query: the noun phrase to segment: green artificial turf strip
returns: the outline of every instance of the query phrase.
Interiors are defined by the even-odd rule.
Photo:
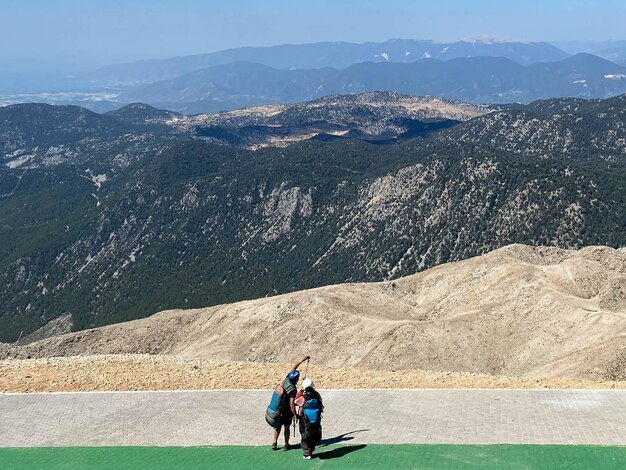
[[[282,451],[273,451],[268,447],[221,446],[215,447],[81,447],[59,448],[0,448],[0,469],[5,470],[83,470],[138,470],[259,469],[298,468],[376,469],[383,468],[406,469],[527,469],[617,469],[622,470],[626,468],[626,447],[579,446],[503,445],[338,445],[318,448],[314,460],[304,461],[300,450]]]

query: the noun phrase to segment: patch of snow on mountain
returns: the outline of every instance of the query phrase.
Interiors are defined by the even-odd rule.
[[[423,56],[424,59],[428,59],[432,57],[431,56],[429,52],[425,52]]]
[[[604,75],[604,77],[605,79],[618,80],[625,78],[626,78],[626,74],[606,74],[608,75]]]

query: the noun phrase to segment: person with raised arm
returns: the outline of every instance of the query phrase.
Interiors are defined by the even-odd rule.
[[[297,385],[300,375],[298,369],[302,363],[310,359],[310,356],[306,355],[300,358],[294,365],[282,381],[275,387],[269,404],[265,413],[265,420],[274,429],[272,450],[278,450],[277,443],[280,433],[282,427],[284,427],[284,437],[285,443],[284,450],[289,450],[290,427],[296,413],[295,404],[295,400],[297,392]]]

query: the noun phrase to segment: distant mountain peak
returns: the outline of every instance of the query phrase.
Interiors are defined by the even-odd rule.
[[[619,65],[615,63],[593,54],[587,53],[577,53],[561,61],[565,63],[590,64],[597,64],[608,65],[618,67]]]

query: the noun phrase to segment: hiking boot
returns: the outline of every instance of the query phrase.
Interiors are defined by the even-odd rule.
[[[279,450],[278,449],[277,444],[275,443],[273,443],[271,447],[273,451]]]

